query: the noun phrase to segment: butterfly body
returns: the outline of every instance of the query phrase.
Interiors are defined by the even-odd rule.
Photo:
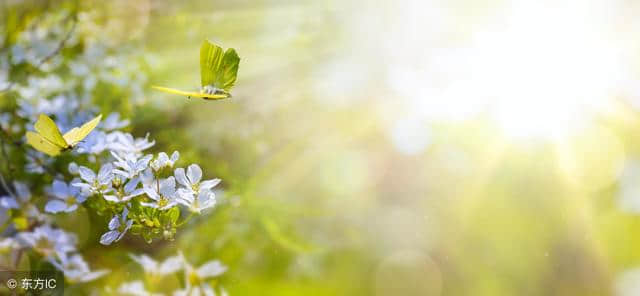
[[[81,126],[73,128],[63,135],[53,120],[46,115],[40,113],[40,115],[34,126],[35,132],[31,131],[26,132],[27,143],[37,150],[49,155],[50,156],[56,156],[63,152],[73,149],[78,143],[88,136],[91,131],[97,126],[101,119],[102,115],[99,115]]]
[[[201,47],[200,54],[201,82],[201,88],[199,92],[193,92],[183,91],[171,88],[156,86],[152,86],[153,89],[173,94],[183,95],[189,98],[194,97],[201,98],[207,100],[215,100],[229,98],[231,97],[230,91],[235,83],[240,60],[234,48],[230,48],[225,51],[220,47],[205,39]]]

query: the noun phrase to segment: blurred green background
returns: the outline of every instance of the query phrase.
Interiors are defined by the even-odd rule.
[[[98,32],[125,46],[140,46],[148,63],[148,83],[188,90],[199,87],[199,46],[204,38],[237,50],[242,60],[232,100],[207,102],[146,90],[144,97],[128,106],[134,134],[141,137],[148,131],[157,142],[153,152],[180,150],[182,165],[197,161],[206,175],[223,179],[219,206],[178,233],[177,241],[146,244],[139,238],[130,238],[117,248],[91,247],[91,265],[114,269],[106,284],[116,284],[142,271],[126,257],[127,252],[149,252],[161,259],[180,248],[193,263],[219,257],[230,269],[219,279],[231,295],[639,295],[640,277],[627,273],[640,266],[640,148],[638,18],[640,6],[632,1],[403,1],[135,1],[83,2],[83,9],[95,10],[104,22]]]

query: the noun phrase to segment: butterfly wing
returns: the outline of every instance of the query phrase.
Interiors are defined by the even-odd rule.
[[[221,67],[218,72],[217,79],[214,85],[219,88],[220,88],[227,92],[230,92],[230,90],[233,86],[236,80],[239,66],[240,59],[236,52],[234,48],[229,48],[224,54],[222,61]]]
[[[50,156],[57,156],[61,152],[63,148],[56,145],[52,143],[45,138],[39,134],[31,131],[27,131],[26,136],[28,145],[29,144],[37,150],[42,152]]]
[[[161,91],[173,94],[182,95],[184,96],[202,98],[208,100],[215,100],[228,98],[230,96],[227,94],[208,94],[197,92],[187,92],[175,89],[157,86],[152,86],[152,88]]]
[[[74,128],[64,134],[63,138],[68,144],[68,145],[72,147],[85,138],[99,123],[101,119],[102,115],[100,114],[88,122],[79,127]]]
[[[201,82],[201,86],[204,87],[209,85],[218,87],[220,86],[215,85],[223,59],[224,55],[222,48],[214,44],[208,40],[204,40],[204,41],[201,47],[200,54]]]
[[[44,114],[40,114],[39,118],[35,123],[34,127],[38,134],[52,144],[58,146],[62,149],[70,147],[63,137],[60,131],[55,123],[51,118]]]

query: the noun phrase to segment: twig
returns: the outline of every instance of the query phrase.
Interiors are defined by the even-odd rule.
[[[77,16],[74,14],[72,18],[73,24],[72,22],[72,27],[68,30],[64,38],[61,40],[56,49],[46,56],[40,61],[36,67],[36,68],[40,68],[43,64],[52,58],[60,52],[64,47],[66,43],[70,38],[72,34],[75,30],[77,23]]]

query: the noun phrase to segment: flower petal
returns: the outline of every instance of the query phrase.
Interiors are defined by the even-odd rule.
[[[117,229],[120,225],[120,221],[118,215],[114,215],[110,221],[108,225],[108,228],[111,230]]]
[[[185,170],[182,168],[176,168],[174,172],[175,177],[178,182],[179,183],[184,186],[188,187],[192,186],[191,185],[187,179],[185,174]]]
[[[179,155],[180,155],[178,151],[174,151],[171,156],[171,159],[170,159],[172,163],[174,163],[179,159]]]
[[[90,169],[86,167],[82,166],[81,165],[78,169],[80,176],[83,180],[89,183],[93,183],[96,177],[95,173]]]
[[[160,197],[156,191],[150,187],[146,186],[142,188],[143,189],[146,195],[150,198],[157,201],[158,199],[159,201]]]
[[[114,230],[112,230],[102,235],[100,239],[100,243],[104,245],[110,245],[113,241],[117,239],[120,234],[118,231]]]
[[[56,179],[57,180],[54,180],[52,185],[51,188],[50,193],[56,197],[60,198],[61,199],[66,199],[70,194],[69,186],[64,182]]]
[[[197,273],[199,277],[204,278],[210,277],[214,277],[224,273],[227,269],[227,267],[223,265],[220,261],[216,260],[213,260],[208,262],[197,269]]]
[[[207,180],[200,183],[200,187],[199,185],[200,190],[207,190],[212,188],[219,184],[221,181],[222,180],[217,178],[215,179]]]
[[[67,204],[60,200],[56,199],[54,200],[50,200],[45,206],[45,212],[54,213],[58,213],[62,211],[65,211],[67,207]]]
[[[131,180],[125,185],[124,189],[125,193],[129,193],[133,191],[136,188],[140,181],[140,179],[136,177],[137,178],[135,178]]]
[[[187,176],[192,184],[196,184],[201,180],[202,174],[201,168],[196,164],[191,164],[187,169]]]

